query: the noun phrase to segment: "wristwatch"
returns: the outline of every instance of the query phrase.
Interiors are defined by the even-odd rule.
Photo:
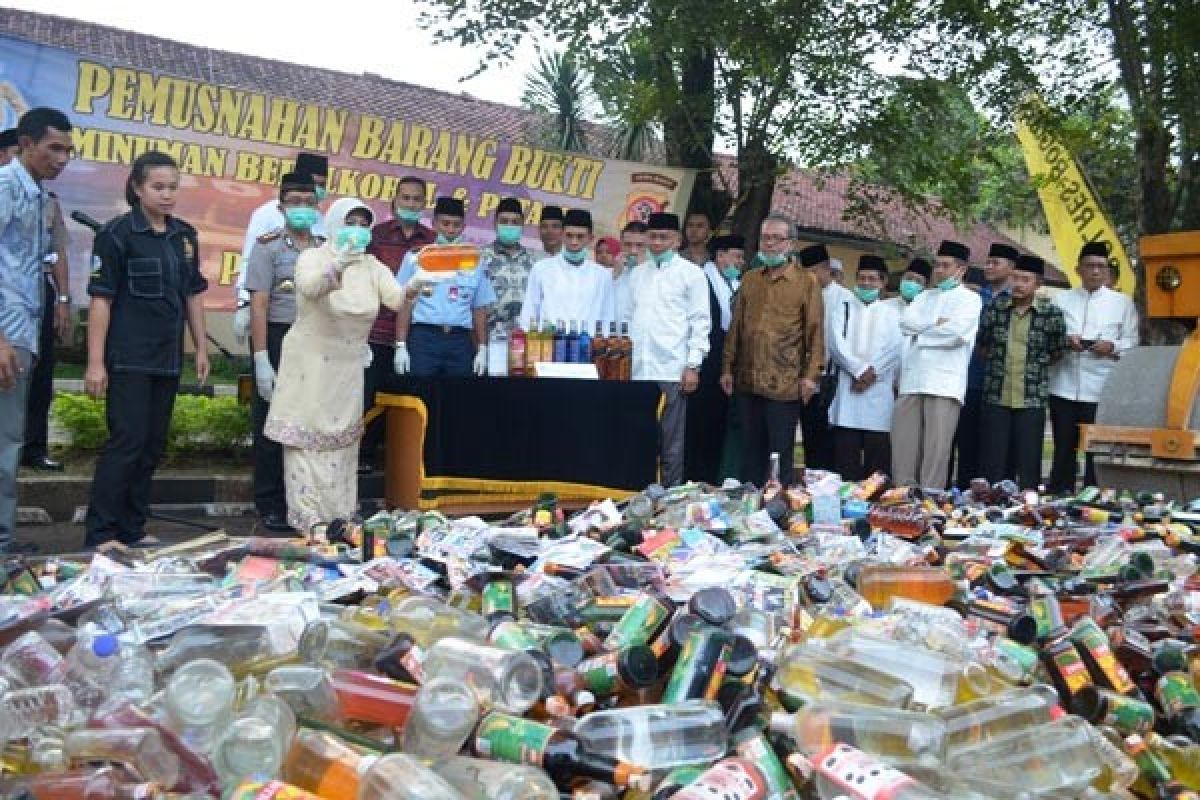
[[[70,295],[64,294],[59,294],[56,299],[56,303],[62,305],[68,305],[71,303],[71,299]]]

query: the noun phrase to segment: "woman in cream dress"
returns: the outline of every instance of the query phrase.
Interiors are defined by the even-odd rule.
[[[275,389],[264,434],[284,446],[284,473],[290,525],[307,532],[316,525],[357,512],[357,457],[363,426],[363,355],[371,327],[381,305],[398,311],[405,299],[405,290],[397,284],[390,268],[365,252],[374,215],[359,199],[345,198],[334,202],[325,218],[329,239],[323,246],[303,251],[296,264],[297,319],[284,339]]]

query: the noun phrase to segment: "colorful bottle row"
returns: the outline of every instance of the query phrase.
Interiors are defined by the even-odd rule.
[[[609,334],[605,336],[602,322],[595,322],[595,334],[589,335],[584,321],[570,321],[569,325],[559,319],[556,324],[534,319],[528,331],[518,326],[509,333],[507,373],[511,377],[533,376],[536,363],[591,363],[595,365],[601,379],[628,381],[631,376],[633,345],[626,323],[621,323],[619,335],[615,321],[609,323]]]

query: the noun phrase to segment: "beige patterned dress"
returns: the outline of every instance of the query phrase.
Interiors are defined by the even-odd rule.
[[[297,317],[283,341],[280,366],[264,434],[284,446],[284,473],[290,524],[303,531],[337,517],[349,517],[357,511],[357,455],[363,428],[363,355],[369,333],[381,305],[397,311],[405,296],[389,268],[372,256],[360,255],[338,276],[331,244],[303,252],[296,265]]]

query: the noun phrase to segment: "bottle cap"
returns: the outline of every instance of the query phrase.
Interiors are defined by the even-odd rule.
[[[111,634],[103,634],[96,637],[92,643],[92,651],[94,655],[103,658],[111,657],[117,652],[119,645],[117,637]]]

